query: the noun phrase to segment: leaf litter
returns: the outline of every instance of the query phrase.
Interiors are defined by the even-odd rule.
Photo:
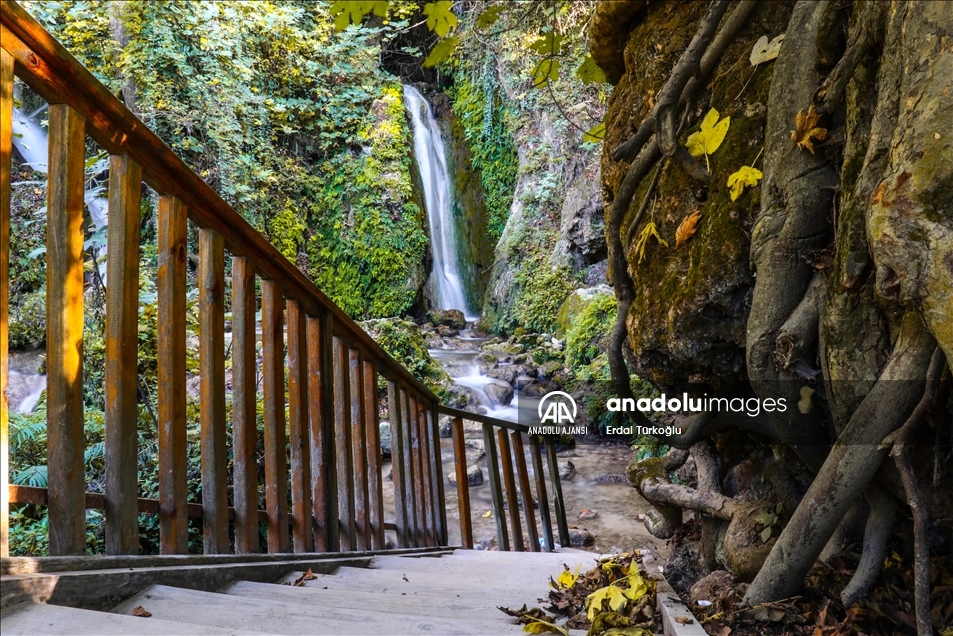
[[[588,636],[652,636],[658,627],[656,611],[656,583],[640,568],[641,558],[639,551],[635,551],[597,560],[595,567],[584,573],[566,568],[556,579],[550,578],[551,589],[547,600],[550,604],[545,610],[538,607],[529,608],[525,605],[518,609],[499,607],[501,611],[516,618],[526,633],[552,633],[568,635],[570,629],[586,629]]]

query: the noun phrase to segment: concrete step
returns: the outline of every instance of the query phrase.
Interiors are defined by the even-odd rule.
[[[21,603],[3,610],[0,616],[3,636],[28,636],[51,635],[78,636],[167,636],[178,634],[200,636],[252,634],[266,633],[268,630],[238,630],[150,617],[127,616],[63,606],[32,603]]]
[[[444,634],[448,635],[521,633],[519,626],[506,624],[495,620],[478,620],[428,617],[419,615],[378,612],[373,606],[319,607],[267,599],[259,599],[157,585],[148,587],[115,608],[113,612],[126,615],[135,607],[140,605],[158,619],[171,620],[185,616],[194,623],[247,631],[261,631],[273,634],[290,634],[377,636],[381,634]]]
[[[427,572],[453,574],[472,576],[476,575],[498,578],[517,578],[523,581],[530,577],[541,577],[545,579],[551,576],[558,576],[567,566],[572,570],[579,566],[587,568],[594,565],[594,561],[587,557],[566,558],[558,560],[547,560],[539,562],[532,562],[528,560],[509,560],[453,559],[449,558],[435,559],[406,559],[399,557],[375,557],[367,568],[373,570],[392,570],[406,572]]]
[[[494,576],[484,573],[476,574],[466,571],[451,572],[353,568],[340,568],[327,580],[332,580],[336,578],[357,580],[386,585],[401,585],[404,581],[414,585],[427,585],[433,587],[440,587],[472,589],[475,584],[479,584],[480,588],[485,591],[493,590],[510,593],[515,590],[538,588],[545,591],[548,587],[548,575],[513,576]]]
[[[356,589],[341,590],[316,587],[295,587],[283,585],[237,581],[222,587],[218,592],[227,595],[263,599],[268,599],[307,606],[360,607],[368,607],[379,613],[408,614],[446,618],[477,620],[493,620],[512,623],[512,619],[497,610],[495,605],[482,598],[478,590],[472,590],[468,596],[457,595],[417,594],[412,591],[396,594],[383,594]]]

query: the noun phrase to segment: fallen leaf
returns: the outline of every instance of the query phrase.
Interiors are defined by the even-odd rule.
[[[701,214],[699,209],[684,218],[679,225],[675,233],[676,242],[675,249],[678,250],[696,233]]]
[[[313,573],[310,567],[305,572],[293,582],[293,586],[304,586],[305,581],[313,580],[317,578]]]
[[[582,564],[579,564],[574,572],[572,572],[567,568],[560,574],[556,582],[560,586],[567,589],[572,589],[576,582]]]
[[[769,42],[767,36],[762,36],[754,45],[749,59],[753,67],[757,65],[777,58],[779,54],[780,48],[785,36],[783,34],[776,37]]]
[[[654,236],[661,245],[668,247],[668,243],[662,239],[658,232],[657,228],[654,222],[649,222],[641,232],[635,248],[637,253],[639,254],[639,262],[641,263],[644,257],[645,248],[650,237]]]
[[[552,623],[540,620],[534,620],[533,622],[526,624],[523,628],[524,632],[535,634],[552,633],[562,634],[564,636],[568,636],[568,631]]]
[[[488,518],[492,515],[492,511],[491,510],[487,510],[483,515],[484,518]]]
[[[828,133],[827,129],[819,127],[820,115],[816,112],[813,103],[809,108],[806,114],[802,111],[799,111],[796,116],[796,130],[791,132],[791,137],[793,141],[797,142],[797,146],[804,151],[805,149],[814,154],[814,148],[811,139],[818,141],[823,141],[828,138]]]
[[[588,610],[587,615],[590,621],[594,620],[596,614],[602,610],[602,606],[604,601],[608,600],[611,611],[617,611],[626,604],[627,599],[623,591],[618,586],[610,585],[599,589],[588,596],[586,601]]]
[[[772,528],[769,526],[764,528],[760,535],[763,543],[767,543],[771,536],[772,532]]]
[[[150,617],[153,615],[146,610],[140,605],[135,607],[131,612],[131,615],[139,617]]]
[[[759,181],[763,176],[762,172],[750,166],[742,166],[739,170],[732,174],[728,178],[727,184],[731,189],[730,194],[732,202],[736,200],[740,197],[744,190],[745,186],[756,187]]]
[[[723,142],[730,125],[730,117],[719,120],[719,112],[712,108],[706,115],[702,122],[700,131],[690,135],[686,142],[686,146],[692,156],[699,157],[714,153]]]
[[[688,625],[692,624],[695,622],[693,620],[686,617],[680,616],[679,616],[674,619],[676,623]]]

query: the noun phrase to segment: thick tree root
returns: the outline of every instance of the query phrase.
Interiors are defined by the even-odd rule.
[[[914,525],[915,558],[914,571],[915,593],[915,610],[919,634],[933,634],[933,629],[930,609],[929,570],[928,513],[907,453],[906,446],[926,416],[935,404],[941,376],[947,363],[942,350],[938,345],[932,357],[923,396],[914,411],[902,427],[891,454],[901,475],[908,504],[912,512]]]
[[[856,411],[817,475],[747,592],[744,600],[751,605],[793,596],[802,585],[804,578],[847,511],[873,477],[886,455],[886,450],[879,450],[878,445],[887,435],[901,426],[914,407],[915,395],[921,395],[925,374],[936,342],[915,311],[904,315],[895,347],[878,381]]]
[[[816,355],[808,355],[819,337],[819,309],[820,299],[826,288],[826,280],[821,272],[816,272],[801,301],[778,331],[775,349],[775,360],[779,369],[792,370],[803,376],[810,375],[813,380],[820,370],[813,371]]]
[[[865,529],[862,555],[855,572],[848,584],[841,593],[841,599],[844,605],[848,607],[854,604],[867,593],[881,571],[888,549],[888,541],[893,532],[895,526],[897,503],[895,498],[880,486],[873,484],[865,496],[871,506]]]
[[[852,31],[847,49],[834,69],[815,94],[815,101],[823,102],[823,112],[832,112],[844,98],[848,84],[862,59],[881,37],[887,9],[889,3],[877,0],[862,3],[857,23],[858,27]]]
[[[698,478],[698,489],[701,494],[711,493],[720,494],[719,471],[718,461],[707,440],[693,444],[690,452],[695,462]],[[701,533],[700,548],[698,556],[699,563],[704,572],[710,572],[715,568],[716,558],[717,538],[720,522],[717,518],[703,516],[701,520]]]

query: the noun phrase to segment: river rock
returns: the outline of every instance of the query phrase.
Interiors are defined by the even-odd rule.
[[[468,463],[473,463],[485,456],[485,449],[484,440],[475,438],[473,439],[466,439],[465,444],[465,453]]]
[[[494,404],[501,406],[508,406],[512,400],[514,393],[513,387],[503,381],[494,381],[484,387],[484,391],[490,401]]]
[[[564,364],[556,360],[549,360],[538,367],[538,374],[545,378],[552,378],[556,374],[564,369]]]
[[[452,422],[453,418],[449,416],[442,416],[439,421],[439,434],[440,438],[452,438]]]
[[[512,343],[504,342],[493,344],[487,343],[483,344],[481,349],[486,352],[495,352],[512,355],[522,354],[525,350],[524,345],[517,343]]]
[[[484,484],[484,478],[482,470],[478,465],[471,465],[467,471],[467,482],[469,486],[478,486]],[[455,472],[452,472],[447,475],[448,482],[453,485],[457,485],[457,477]]]
[[[379,427],[380,449],[381,447],[382,456],[385,461],[390,459],[392,450],[391,447],[392,440],[390,423],[386,421],[381,421]]]
[[[441,324],[436,329],[438,334],[442,337],[446,338],[459,336],[459,330],[450,326]]]
[[[462,311],[458,309],[449,309],[445,310],[439,309],[433,309],[428,314],[428,318],[431,323],[438,327],[442,325],[456,329],[464,329],[466,326],[466,320]]]
[[[595,544],[595,535],[586,529],[570,528],[569,533],[571,546],[579,548],[591,546]]]
[[[548,393],[547,387],[541,383],[536,381],[531,381],[523,386],[520,392],[528,397],[541,397]]]
[[[487,376],[507,383],[512,385],[518,374],[518,368],[514,365],[506,365],[491,369],[486,374]]]
[[[517,377],[521,377],[536,378],[538,374],[536,367],[530,364],[524,363],[519,363],[515,365],[517,373]]]
[[[571,461],[567,460],[558,462],[558,473],[560,480],[568,481],[572,481],[576,474],[576,469],[574,465]]]
[[[447,395],[446,399],[447,405],[453,408],[461,409],[471,404],[475,405],[480,402],[476,394],[471,388],[456,384],[452,384],[447,390]]]
[[[475,358],[474,363],[478,366],[480,373],[486,375],[490,369],[496,368],[499,364],[497,356],[491,353],[481,353]]]

